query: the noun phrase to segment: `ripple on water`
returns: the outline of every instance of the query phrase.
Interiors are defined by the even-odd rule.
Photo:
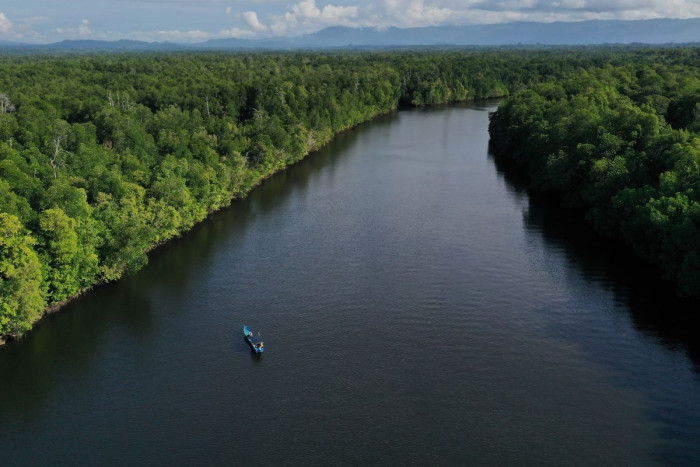
[[[183,238],[154,252],[149,266],[135,276],[88,294],[16,346],[0,351],[0,460],[6,463],[94,463],[233,464],[244,458],[255,464],[637,465],[698,463],[700,383],[684,350],[685,342],[659,332],[659,323],[636,311],[634,282],[609,264],[618,261],[554,210],[534,203],[487,157],[487,111],[459,106],[436,111],[404,112],[338,136],[329,147],[259,187],[248,199],[219,214]],[[267,348],[262,358],[253,356],[240,335],[242,323],[262,332]]]

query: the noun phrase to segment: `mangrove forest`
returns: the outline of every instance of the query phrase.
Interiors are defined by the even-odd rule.
[[[99,284],[113,281],[146,265],[148,252],[246,194],[260,182],[329,142],[338,133],[403,106],[422,106],[495,97],[506,98],[490,121],[495,156],[514,160],[528,172],[533,189],[550,192],[568,206],[583,210],[601,234],[620,238],[677,284],[679,294],[700,296],[700,48],[637,48],[499,49],[443,49],[334,52],[158,53],[2,56],[0,64],[0,339],[23,335],[44,312]]]

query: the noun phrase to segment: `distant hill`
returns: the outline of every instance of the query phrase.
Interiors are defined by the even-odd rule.
[[[247,39],[225,38],[227,39],[214,39],[198,44],[191,44],[187,47],[195,49],[214,49],[218,50],[237,49],[286,49],[296,47],[304,47],[304,45],[295,46],[295,38],[280,37],[278,38],[270,38],[253,40]]]
[[[531,22],[517,22],[487,25],[443,26],[416,28],[391,28],[379,30],[375,28],[330,27],[309,35],[258,39],[217,39],[195,44],[180,44],[165,42],[77,40],[68,40],[51,44],[36,45],[0,41],[0,50],[87,51],[132,51],[209,50],[329,48],[364,47],[449,46],[567,45],[629,44],[633,43],[644,44],[700,43],[700,18],[687,19],[660,19],[625,21],[619,20],[541,23]]]
[[[7,48],[29,47],[31,47],[31,45],[29,44],[16,42],[0,40],[0,49]]]
[[[534,45],[538,44],[547,45],[620,44],[640,43],[655,44],[700,42],[700,18],[684,19],[663,19],[628,21],[613,20],[605,21],[561,22],[548,23],[518,22],[487,25],[444,26],[417,28],[390,28],[382,31],[371,28],[330,27],[311,35],[293,39],[297,45],[317,47],[336,47],[369,45],[392,46],[425,45]]]
[[[182,49],[183,46],[179,44],[166,42],[150,42],[130,40],[107,41],[93,40],[65,40],[63,41],[46,45],[47,48],[65,50],[165,50]]]
[[[148,51],[171,50],[181,50],[187,46],[179,44],[166,42],[151,42],[128,40],[109,41],[95,40],[63,40],[65,41],[47,44],[30,44],[5,41],[0,41],[0,50],[11,51],[32,51],[39,52],[43,51],[47,52],[54,51]]]

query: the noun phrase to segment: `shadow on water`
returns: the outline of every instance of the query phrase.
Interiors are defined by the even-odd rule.
[[[655,457],[660,464],[679,465],[695,465],[698,454],[697,438],[700,434],[700,413],[695,409],[700,397],[697,393],[697,383],[700,378],[700,317],[698,313],[698,300],[677,297],[673,284],[663,280],[659,271],[639,258],[621,241],[600,236],[585,219],[583,211],[562,208],[557,201],[527,189],[527,177],[522,168],[489,153],[490,157],[512,196],[524,205],[523,220],[526,229],[536,242],[552,253],[562,252],[569,271],[579,271],[580,279],[592,285],[591,291],[601,287],[612,294],[612,303],[600,303],[600,296],[583,297],[582,301],[595,310],[590,316],[570,316],[556,324],[558,334],[578,344],[590,358],[610,368],[628,385],[637,389],[655,402],[648,416],[660,423],[659,433],[666,443],[659,446]],[[625,325],[611,327],[611,321],[602,315],[610,308],[630,322],[634,330],[643,336],[643,344],[626,347]],[[688,357],[692,373],[675,372],[679,360],[661,355],[648,349],[659,344],[672,355],[680,352]]]
[[[474,256],[461,239],[470,222],[451,224],[455,211],[444,212],[445,238],[395,213],[394,199],[375,196],[410,186],[417,199],[434,197],[435,204],[422,204],[419,214],[445,200],[429,183],[423,192],[405,181],[424,176],[426,163],[404,172],[408,145],[393,145],[384,153],[362,139],[362,130],[343,133],[320,151],[266,181],[247,198],[212,216],[186,235],[152,251],[149,264],[139,273],[84,295],[20,341],[0,350],[0,437],[10,449],[0,448],[0,459],[53,459],[131,463],[230,463],[244,456],[274,464],[300,459],[387,463],[456,462],[463,453],[475,460],[498,459],[567,459],[568,447],[624,455],[629,436],[662,426],[662,443],[697,439],[699,395],[692,371],[664,372],[670,352],[685,363],[682,352],[693,354],[691,326],[678,325],[658,310],[680,309],[670,287],[621,252],[618,244],[597,238],[577,217],[529,194],[517,173],[498,164],[497,203],[507,205],[506,225],[493,224],[509,233],[512,248],[493,250],[518,255],[516,280],[533,273],[553,290],[541,301],[515,283],[514,288],[537,304],[517,316],[506,306],[499,314],[491,296],[478,297],[483,282],[463,266]],[[275,338],[264,357],[252,353],[240,334],[239,322],[265,308],[268,321],[259,326]],[[457,326],[442,333],[456,342],[433,349],[421,339],[426,311]],[[543,336],[549,349],[576,347],[574,360],[554,356],[530,367],[510,354],[539,355]],[[469,185],[477,191],[493,185],[493,167],[486,162],[482,139],[475,160],[457,166],[486,172],[489,185]],[[424,128],[439,141],[448,126],[465,125],[448,113]],[[614,424],[609,436],[595,437],[596,428],[634,410],[634,425]],[[275,332],[275,327],[316,330],[323,354],[308,348],[307,333]],[[329,237],[334,241],[319,245],[318,254],[331,259],[322,271],[314,269],[314,250],[300,248]],[[368,160],[395,167],[394,178],[366,174]],[[403,257],[396,265],[411,274],[395,277],[390,267],[374,272],[376,261]],[[523,319],[525,336],[499,326],[505,315]],[[382,355],[368,338],[376,331],[394,336]],[[344,193],[363,193],[345,205],[325,202],[341,186]],[[596,382],[599,375],[623,381],[623,391],[601,399],[612,387]],[[629,394],[635,397],[630,406],[608,412],[606,406]],[[396,124],[395,114],[374,120],[372,129]],[[571,390],[584,395],[577,410],[569,412]],[[424,124],[402,114],[401,118],[413,133]],[[416,231],[392,244],[386,242],[408,227]],[[447,144],[431,157],[462,152]],[[677,464],[700,457],[691,446]],[[461,188],[467,185],[438,171],[438,180],[452,181]],[[383,142],[392,131],[378,131],[370,139]],[[363,250],[356,263],[347,262],[355,248]],[[369,243],[364,233],[385,225]],[[295,268],[280,267],[288,250],[297,253],[286,258]],[[570,362],[584,373],[561,371]],[[414,293],[410,290],[419,280],[428,282]],[[383,222],[362,222],[370,213]],[[578,408],[592,414],[578,421]],[[414,253],[427,245],[426,253],[416,260]],[[591,385],[581,384],[590,375],[596,376]],[[325,218],[323,209],[341,216]],[[554,375],[556,385],[540,376]],[[532,259],[546,259],[532,269]],[[328,232],[315,226],[333,224]],[[318,272],[327,275],[315,285]],[[668,412],[670,421],[657,423]],[[593,445],[609,441],[619,446]],[[399,130],[392,138],[405,139]],[[424,264],[436,267],[423,273]]]
[[[593,229],[591,224],[584,219],[584,211],[562,208],[557,201],[540,193],[530,191],[527,186],[527,177],[519,166],[489,154],[490,158],[507,184],[511,194],[519,199],[529,200],[523,219],[527,229],[540,232],[547,246],[563,250],[572,270],[579,270],[585,280],[593,281],[605,287],[614,294],[615,302],[621,304],[630,311],[629,316],[636,329],[651,337],[657,338],[666,347],[673,350],[683,349],[693,362],[695,372],[700,374],[700,319],[697,300],[677,297],[673,284],[663,280],[658,269],[640,259],[621,241],[600,236]]]
[[[153,293],[166,294],[176,300],[192,286],[192,278],[204,270],[225,244],[238,241],[245,236],[248,225],[258,217],[282,207],[292,195],[305,192],[310,179],[322,170],[333,170],[345,148],[354,143],[358,133],[354,131],[340,134],[323,148],[286,170],[272,176],[251,192],[247,198],[233,202],[231,206],[216,213],[184,235],[161,246],[149,254],[149,264],[136,274],[122,278],[118,282],[98,287],[75,300],[56,313],[49,315],[34,329],[19,340],[9,343],[0,349],[0,416],[27,415],[41,411],[45,397],[54,390],[60,378],[79,379],[91,371],[93,361],[114,334],[123,346],[131,345],[133,340],[147,341],[158,326],[158,319],[167,319],[166,315],[153,312],[151,302]],[[395,117],[395,113],[377,118],[376,125],[388,125]],[[251,357],[260,361],[259,355]]]
[[[40,408],[44,396],[52,391],[55,384],[61,384],[55,379],[58,375],[70,379],[77,378],[90,370],[92,361],[99,350],[105,334],[116,328],[121,328],[138,339],[146,337],[153,324],[151,315],[149,298],[142,293],[142,289],[132,280],[127,280],[122,283],[103,286],[88,293],[66,306],[64,310],[49,316],[35,329],[20,340],[9,343],[5,348],[0,350],[0,379],[3,383],[0,389],[0,414],[22,413],[24,416]]]

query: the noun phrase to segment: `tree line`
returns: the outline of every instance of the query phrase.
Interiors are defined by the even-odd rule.
[[[675,282],[680,295],[700,296],[700,49],[663,50],[651,49],[615,63],[607,62],[577,70],[561,79],[544,81],[515,94],[491,116],[490,130],[495,156],[509,158],[526,167],[534,190],[558,193],[564,204],[584,210],[599,233],[624,240],[642,258],[659,266],[666,278]]]
[[[112,281],[145,265],[149,249],[184,232],[216,210],[245,195],[264,178],[296,162],[331,139],[334,134],[404,105],[423,105],[503,95],[536,78],[547,60],[459,51],[434,52],[356,53],[199,53],[36,56],[2,56],[0,64],[0,336],[18,336],[27,331],[48,306],[58,304],[99,283]],[[523,65],[514,75],[514,60]]]
[[[149,249],[185,232],[212,212],[245,195],[263,179],[297,161],[329,141],[337,133],[402,106],[418,106],[491,97],[514,96],[492,120],[492,131],[503,135],[503,149],[522,159],[525,152],[553,157],[546,170],[558,171],[556,188],[588,178],[598,184],[578,194],[582,203],[619,194],[615,190],[635,176],[662,179],[664,184],[632,185],[621,195],[637,201],[648,195],[649,212],[690,209],[692,164],[687,152],[699,149],[691,136],[697,129],[697,51],[693,49],[607,50],[441,50],[362,52],[168,53],[0,57],[0,336],[18,336],[27,331],[48,306],[58,304],[99,283],[112,281],[145,265]],[[605,212],[615,208],[602,204],[594,211],[596,222],[604,226]],[[569,149],[586,156],[585,168],[569,157]],[[574,147],[555,148],[555,141],[570,145],[575,138],[589,138]],[[676,162],[686,167],[673,178],[669,171]],[[630,224],[625,229],[638,236],[642,225]],[[584,109],[601,113],[589,123]],[[684,268],[698,267],[690,258]],[[651,151],[662,146],[674,151]]]

